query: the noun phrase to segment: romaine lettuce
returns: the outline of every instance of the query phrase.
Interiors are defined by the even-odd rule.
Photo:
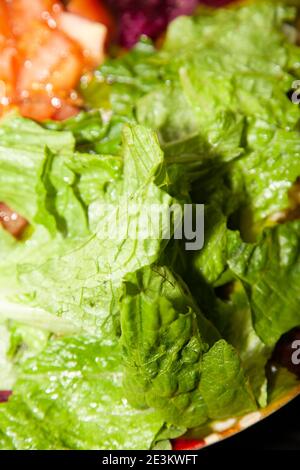
[[[148,449],[157,442],[168,447],[165,441],[190,429],[255,410],[268,402],[266,365],[276,341],[289,329],[299,324],[299,260],[300,226],[298,221],[276,225],[276,214],[289,206],[288,191],[299,175],[299,109],[287,97],[295,79],[299,77],[299,49],[283,31],[283,23],[295,19],[295,10],[267,0],[216,12],[203,10],[193,18],[181,17],[172,23],[160,51],[144,38],[132,51],[115,60],[107,61],[89,82],[83,79],[82,88],[88,110],[62,123],[47,122],[40,125],[13,115],[0,122],[0,200],[28,219],[29,227],[22,240],[16,241],[0,227],[0,361],[2,368],[0,388],[14,388],[9,402],[0,406],[0,449]],[[169,240],[166,234],[170,230],[168,217],[173,206],[182,209],[183,203],[205,203],[205,245],[201,252],[185,253],[181,240]],[[218,296],[228,283],[231,289],[226,299]],[[279,377],[270,393],[275,398],[277,388],[283,388]],[[161,211],[162,223],[158,225],[153,205]],[[179,224],[182,217],[173,215]]]

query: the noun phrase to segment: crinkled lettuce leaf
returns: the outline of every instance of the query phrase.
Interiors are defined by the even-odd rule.
[[[265,230],[258,242],[254,244],[241,243],[239,248],[234,251],[228,265],[236,276],[242,281],[248,296],[252,312],[254,326],[258,335],[266,345],[273,347],[282,335],[294,327],[300,325],[299,300],[300,265],[299,255],[300,249],[300,221],[294,221]]]
[[[240,283],[234,283],[232,286],[233,291],[227,301],[216,299],[213,317],[214,323],[219,330],[222,336],[236,349],[239,354],[246,374],[250,381],[251,387],[259,405],[262,407],[266,406],[268,401],[268,384],[266,372],[267,364],[273,350],[264,344],[255,331],[252,322],[252,315],[250,305],[246,294],[243,287]]]
[[[41,175],[46,164],[47,159],[45,153],[46,148],[59,157],[64,153],[69,153],[73,151],[75,141],[72,134],[50,131],[44,129],[34,122],[12,116],[1,121],[0,130],[0,164],[1,168],[0,179],[0,200],[5,202],[31,222],[33,222],[38,210],[38,200],[37,186],[41,181]]]
[[[102,155],[118,155],[121,151],[121,146],[120,137],[123,125],[129,122],[129,119],[120,115],[113,115],[109,112],[94,109],[87,112],[81,112],[76,116],[63,121],[48,121],[43,124],[46,129],[61,131],[72,133],[75,139],[75,150],[82,153],[94,153]]]
[[[298,153],[298,132],[299,108],[290,101],[288,94],[299,74],[298,67],[299,50],[286,33],[285,24],[295,20],[295,9],[279,3],[266,0],[253,2],[230,9],[204,10],[192,18],[180,17],[169,26],[164,44],[159,51],[155,51],[149,42],[142,42],[122,58],[110,61],[98,70],[91,82],[85,80],[83,88],[85,95],[97,108],[110,110],[114,116],[121,115],[157,130],[170,165],[169,172],[177,183],[176,190],[186,194],[190,191],[190,184],[194,181],[194,194],[198,195],[197,200],[204,202],[208,194],[222,202],[228,198],[227,187],[233,187],[236,193],[230,198],[237,214],[237,226],[243,230],[244,239],[253,239],[266,223],[267,219],[288,206],[287,192],[299,174],[297,157]]]
[[[299,175],[300,159],[299,131],[293,131],[279,128],[275,130],[259,123],[255,122],[253,127],[249,128],[249,143],[252,145],[251,139],[253,139],[253,151],[243,158],[233,164],[233,173],[237,172],[242,175],[244,190],[244,203],[245,209],[242,224],[250,226],[251,220],[254,224],[258,225],[270,217],[289,207],[289,203],[288,192]]]
[[[5,273],[1,289],[4,293],[0,303],[0,312],[4,317],[18,320],[21,314],[28,323],[31,317],[34,324],[40,318],[40,324],[51,322],[51,315],[58,317],[58,321],[53,319],[53,327],[56,331],[77,331],[82,328],[94,332],[111,327],[112,318],[119,313],[116,305],[123,276],[128,273],[157,261],[163,248],[168,241],[166,235],[169,228],[169,209],[175,201],[167,192],[167,177],[164,168],[164,157],[154,133],[140,126],[124,127],[123,136],[123,148],[124,170],[121,181],[117,178],[117,189],[114,205],[105,206],[106,199],[97,197],[88,207],[91,231],[86,234],[76,232],[78,223],[83,224],[77,219],[71,224],[72,228],[67,238],[55,237],[43,250],[37,240],[31,247],[32,239],[27,242],[23,248],[25,256],[16,259],[10,277]],[[38,195],[43,201],[44,225],[47,214],[50,223],[56,219],[58,209],[65,203],[65,192],[53,192],[53,183],[58,183],[59,173],[51,173],[56,161],[59,169],[61,160],[46,150],[46,162],[37,187]],[[98,166],[94,156],[81,154],[73,166],[75,171],[80,171],[80,166],[87,167],[90,160],[95,171],[102,175],[99,179],[99,188],[103,185],[103,178],[112,178],[109,174],[104,175],[100,155]],[[158,230],[153,231],[157,219],[153,207],[159,208],[162,215],[162,223]],[[80,184],[71,188],[80,203]],[[69,204],[69,213],[75,216],[77,212]],[[53,223],[52,228],[54,237],[58,225]],[[134,210],[125,210],[129,203]],[[22,253],[22,247],[18,246],[17,253]],[[68,164],[67,169],[75,175]],[[15,260],[13,253],[9,261]]]
[[[217,333],[196,306],[185,285],[165,267],[151,267],[125,277],[123,295],[121,301],[121,342],[126,363],[125,387],[129,401],[139,408],[154,407],[166,422],[191,428],[203,424],[210,418],[224,418],[249,412],[257,407],[239,358],[234,348],[223,340],[219,340]]]
[[[205,205],[205,240],[203,249],[191,256],[191,263],[194,273],[206,282],[208,285],[213,286],[224,283],[224,277],[228,268],[228,254],[229,246],[233,246],[240,241],[239,235],[227,228],[228,220],[221,210],[214,205],[209,206]]]
[[[272,219],[289,205],[288,190],[299,175],[299,110],[287,97],[295,79],[299,77],[299,50],[284,24],[295,19],[295,10],[267,0],[214,12],[204,10],[193,18],[181,17],[170,25],[164,45],[158,50],[144,38],[130,53],[106,62],[94,75],[91,81],[84,78],[81,86],[89,111],[61,123],[48,122],[41,125],[11,115],[0,122],[0,199],[28,219],[30,226],[23,241],[16,241],[0,227],[0,331],[3,347],[0,352],[2,371],[0,388],[13,386],[14,392],[8,403],[0,407],[0,448],[17,449],[146,449],[158,442],[165,447],[166,441],[190,428],[253,411],[267,402],[266,361],[280,335],[300,323],[298,312],[299,244],[299,222],[294,222],[266,230],[255,243],[250,243]],[[181,208],[184,202],[206,203],[205,244],[201,253],[185,254],[179,240],[167,241],[170,207]],[[214,289],[234,280],[234,290],[227,300],[219,300]],[[162,211],[163,223],[159,225],[152,211],[154,205]],[[174,272],[178,270],[189,286]],[[126,211],[129,202],[135,211]]]

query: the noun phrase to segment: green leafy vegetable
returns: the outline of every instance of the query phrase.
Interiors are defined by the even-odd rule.
[[[300,227],[299,220],[266,230],[259,241],[255,244],[241,244],[239,249],[235,252],[229,262],[230,267],[243,283],[248,296],[253,315],[254,326],[259,336],[266,345],[273,347],[281,335],[300,324],[299,301],[300,261],[299,259]]]
[[[170,25],[162,48],[157,49],[145,38],[131,51],[102,65],[91,77],[83,77],[81,87],[87,111],[63,122],[46,122],[41,125],[11,114],[0,122],[0,200],[25,217],[30,225],[22,240],[16,240],[0,226],[0,389],[14,389],[9,402],[0,406],[0,449],[170,449],[170,441],[192,428],[207,428],[211,422],[249,413],[295,386],[295,381],[281,372],[269,384],[265,368],[275,344],[282,334],[299,324],[300,224],[298,220],[277,225],[278,213],[283,215],[290,204],[290,189],[300,174],[299,109],[289,98],[293,83],[299,76],[299,48],[295,43],[295,9],[267,0],[220,10],[201,10],[194,18],[180,17]],[[205,203],[205,243],[201,252],[185,253],[183,241],[172,236],[183,223],[183,206],[187,203]]]
[[[233,291],[227,301],[216,300],[213,317],[215,324],[224,338],[233,346],[235,347],[239,354],[246,374],[250,381],[251,387],[259,405],[263,407],[267,405],[267,387],[266,366],[271,354],[271,348],[265,345],[260,339],[253,328],[251,310],[246,294],[243,288],[239,283],[235,283],[232,287]]]
[[[233,416],[253,411],[256,407],[252,393],[243,371],[240,360],[235,350],[222,339],[214,345],[203,357],[202,373],[200,385],[200,391],[208,408],[209,417],[213,419],[227,418]]]
[[[12,362],[8,359],[8,353],[10,342],[10,336],[9,331],[6,325],[0,324],[0,390],[11,390],[14,384],[15,378],[15,374],[14,374]]]
[[[90,450],[103,449],[148,449],[163,423],[153,410],[138,411],[130,407],[124,398],[122,383],[121,355],[118,346],[99,342],[99,338],[79,337],[52,341],[42,353],[24,363],[21,369],[13,397],[8,404],[0,407],[0,448],[5,449],[43,450],[64,449]]]
[[[124,143],[123,148],[124,168],[123,183],[119,177],[120,165],[117,172],[117,191],[115,204],[106,206],[105,198],[96,197],[89,206],[90,224],[93,231],[86,234],[83,230],[84,224],[79,218],[68,219],[72,222],[68,239],[61,239],[58,235],[42,252],[40,244],[28,252],[28,257],[24,257],[25,248],[23,248],[23,259],[18,260],[12,273],[12,278],[7,278],[2,288],[9,283],[11,291],[15,286],[15,293],[11,292],[2,299],[2,313],[18,320],[18,312],[23,312],[24,318],[32,316],[32,320],[40,315],[48,324],[52,314],[58,316],[63,330],[70,321],[67,330],[76,331],[81,328],[93,331],[108,325],[115,309],[115,302],[124,274],[155,262],[167,241],[164,235],[169,226],[168,222],[169,210],[174,200],[160,186],[165,186],[165,177],[163,156],[155,136],[152,132],[141,127],[124,128]],[[60,231],[57,221],[57,212],[64,202],[65,192],[59,189],[59,174],[54,171],[55,161],[54,156],[46,151],[46,157],[48,162],[41,175],[41,181],[37,187],[38,198],[44,201],[43,207],[40,211],[43,225],[47,225],[46,216],[51,224],[52,237]],[[94,157],[81,155],[74,166],[78,172],[83,165],[83,172],[91,159],[95,166],[89,165],[90,171],[100,171],[99,187],[105,177],[102,170],[107,157],[102,160],[100,156],[98,165]],[[162,226],[153,232],[156,222],[153,206],[162,214]],[[74,208],[69,202],[67,213],[78,216],[78,206]],[[79,184],[76,190],[73,183],[73,194],[77,196],[83,186]],[[106,178],[116,182],[108,171]],[[56,164],[61,170],[59,157]],[[24,305],[18,305],[21,297]],[[52,187],[57,184],[57,193]],[[79,223],[81,231],[76,229]],[[82,199],[77,197],[78,204]],[[69,164],[65,164],[69,172]]]
[[[265,1],[231,9],[221,9],[215,12],[203,10],[194,18],[180,17],[170,25],[162,50],[156,52],[148,42],[141,42],[128,54],[101,67],[91,82],[85,83],[84,94],[99,108],[112,110],[115,115],[125,115],[132,121],[136,121],[157,130],[171,168],[170,173],[181,182],[181,189],[185,195],[190,190],[190,183],[196,180],[197,194],[204,200],[208,192],[218,192],[220,200],[227,200],[226,187],[220,192],[220,174],[225,175],[226,183],[239,192],[232,198],[237,206],[234,210],[239,210],[239,227],[243,229],[245,238],[251,239],[261,228],[269,217],[288,206],[287,192],[299,174],[298,153],[298,133],[295,129],[299,119],[299,110],[287,97],[298,74],[298,48],[288,40],[283,30],[283,22],[293,22],[296,10],[273,2]],[[102,94],[105,89],[105,100]]]
[[[126,359],[127,371],[125,386],[128,398],[134,405],[141,408],[150,407],[156,408],[160,416],[169,423],[185,426],[189,428],[205,423],[208,418],[226,417],[255,409],[255,403],[241,367],[240,361],[235,351],[224,341],[218,341],[218,335],[198,310],[185,286],[166,269],[157,267],[138,272],[126,277],[121,305],[121,323],[122,335],[121,340]],[[216,412],[216,402],[219,408]]]

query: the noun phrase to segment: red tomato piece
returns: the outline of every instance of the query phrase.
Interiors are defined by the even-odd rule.
[[[60,109],[56,111],[52,118],[53,119],[57,121],[63,121],[70,118],[75,116],[80,112],[79,108],[75,106],[68,103],[62,103],[62,105]]]
[[[23,57],[23,63],[19,75],[17,85],[17,90],[20,98],[28,98],[31,92],[44,91],[51,97],[56,96],[56,91],[61,94],[68,93],[76,86],[82,73],[82,68],[83,58],[80,48],[70,39],[63,33],[57,30],[51,30],[46,24],[40,23],[35,25],[34,29],[23,36],[19,47]]]
[[[4,203],[0,203],[0,222],[4,229],[8,231],[12,235],[16,238],[20,238],[24,232],[25,229],[28,223],[25,219],[12,210],[6,205]]]
[[[18,63],[17,52],[13,45],[9,45],[8,40],[0,50],[0,116],[6,111],[10,110],[15,96],[15,91],[16,79],[18,68]]]
[[[114,20],[110,12],[106,6],[104,6],[102,0],[70,0],[67,5],[67,10],[72,13],[74,13],[86,18],[90,19],[90,20],[102,23],[110,29],[114,29]]]
[[[173,441],[173,450],[196,450],[201,448],[205,445],[205,441],[203,440],[196,440],[179,438]]]
[[[20,112],[22,116],[39,121],[43,121],[49,119],[51,119],[56,110],[52,105],[51,101],[51,97],[47,95],[46,91],[40,90],[42,91],[31,91],[28,97],[18,100],[17,104]]]
[[[55,27],[55,21],[53,17],[56,13],[62,9],[60,2],[56,0],[13,0],[8,3],[9,7],[10,21],[12,28],[13,35],[20,36],[29,29],[34,21],[45,21],[50,26]]]
[[[105,24],[111,24],[112,18],[109,12],[98,2],[89,0],[82,2],[71,0],[67,13],[59,0],[0,0],[0,114],[14,106],[18,106],[22,115],[38,120],[53,119],[65,119],[78,113],[77,100],[72,101],[73,93],[84,71],[101,63],[104,56],[104,47],[107,31]]]
[[[0,50],[0,80],[5,81],[7,85],[11,85],[15,83],[16,74],[17,70],[17,52],[15,48],[7,46]]]
[[[53,30],[44,23],[36,22],[34,27],[20,38],[19,45],[19,50],[22,58],[22,62],[18,76],[17,83],[17,94],[21,112],[24,116],[39,120],[44,120],[52,117],[61,106],[60,100],[68,97],[79,81],[83,71],[83,56],[80,47],[63,33],[57,29]]]
[[[11,36],[11,34],[9,22],[9,14],[6,2],[5,0],[1,0],[0,3],[0,42],[1,40],[1,36],[7,38]]]

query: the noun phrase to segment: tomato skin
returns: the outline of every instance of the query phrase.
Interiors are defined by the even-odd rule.
[[[51,119],[58,121],[63,121],[69,118],[76,116],[80,111],[80,109],[67,100],[65,101],[61,99],[54,97],[54,99],[60,103],[58,107],[54,107],[52,104],[52,100],[44,91],[39,93],[31,93],[29,97],[19,102],[18,106],[20,111],[23,116],[41,122],[46,120]]]
[[[1,40],[3,40],[3,38],[9,38],[11,35],[9,20],[9,14],[6,2],[2,0],[0,2],[0,43],[1,45]]]
[[[79,47],[63,33],[57,30],[52,30],[46,25],[41,23],[35,25],[35,28],[23,37],[20,48],[23,58],[22,66],[19,75],[17,85],[18,92],[26,96],[26,92],[44,89],[46,88],[52,92],[58,91],[67,92],[73,89],[77,84],[80,78],[82,71],[83,58]]]
[[[97,0],[71,0],[68,11],[63,6],[61,0],[0,0],[0,115],[14,107],[18,107],[22,115],[40,121],[51,119],[66,119],[78,113],[78,100],[72,101],[73,93],[83,73],[90,68],[97,66],[104,59],[104,48],[107,30],[105,25],[114,24],[111,15]]]
[[[16,213],[5,204],[0,201],[0,223],[3,227],[7,231],[16,238],[21,238],[28,223],[25,219]]]
[[[53,117],[61,107],[61,100],[67,99],[72,91],[77,85],[82,74],[84,61],[82,52],[79,46],[62,32],[57,29],[53,30],[45,23],[41,22],[35,22],[31,30],[23,34],[19,41],[19,54],[21,58],[21,63],[18,75],[16,87],[17,104],[22,114],[27,117],[42,121]]]
[[[41,91],[37,92],[32,91],[26,98],[18,99],[17,104],[20,112],[22,116],[42,122],[48,119],[51,119],[56,110],[51,103],[51,99],[45,91]]]
[[[112,21],[112,16],[108,10],[103,4],[100,0],[70,0],[67,5],[67,10],[72,13],[74,13],[89,19],[93,21],[99,22],[108,26],[109,26]]]
[[[16,78],[18,60],[17,59],[17,52],[14,46],[7,45],[0,50],[0,80],[5,82],[7,88],[14,86]]]
[[[67,103],[62,102],[62,105],[60,109],[58,109],[52,117],[53,120],[59,121],[63,121],[72,117],[74,117],[79,114],[80,111],[79,108],[66,102]]]
[[[23,34],[31,28],[33,22],[44,20],[46,23],[51,24],[55,27],[55,21],[53,17],[56,13],[62,9],[60,2],[56,0],[14,0],[9,2],[9,6],[8,9],[10,18],[10,22],[13,34],[18,37]]]
[[[10,28],[7,4],[5,0],[0,0],[0,116],[4,109],[12,99],[14,91],[16,75],[17,75],[17,52],[15,48],[15,42],[12,36]]]
[[[187,450],[196,450],[201,448],[205,446],[205,440],[200,440],[179,438],[175,440],[174,440],[172,444],[174,444],[172,446],[173,450],[182,450],[180,451]]]

